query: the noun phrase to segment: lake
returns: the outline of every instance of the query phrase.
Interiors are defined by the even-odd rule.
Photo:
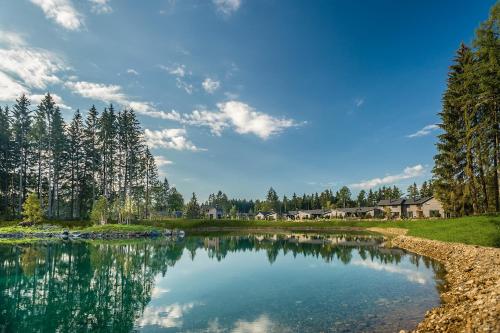
[[[443,267],[430,259],[398,249],[388,249],[380,246],[381,239],[372,235],[340,234],[320,235],[299,233],[265,234],[214,234],[189,237],[182,239],[99,241],[47,241],[28,244],[0,245],[0,332],[227,332],[236,333],[281,332],[391,332],[415,327],[427,310],[440,304],[439,291],[443,284]]]

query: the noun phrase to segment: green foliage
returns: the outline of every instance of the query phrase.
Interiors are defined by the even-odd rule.
[[[23,205],[23,209],[22,214],[26,221],[36,224],[42,222],[43,218],[43,213],[42,208],[40,204],[40,201],[35,193],[30,193],[27,198]]]
[[[442,134],[438,136],[437,151],[433,172],[436,180],[432,186],[437,197],[443,204],[446,211],[453,216],[476,214],[500,210],[499,190],[500,132],[499,98],[500,94],[500,4],[498,1],[493,7],[489,18],[478,28],[472,48],[462,43],[457,51],[448,75],[447,88],[443,96],[443,107],[440,113]]]
[[[104,196],[100,196],[98,200],[96,200],[92,209],[90,216],[94,224],[100,224],[102,225],[107,224],[108,220],[110,216],[109,206],[107,198]]]
[[[201,211],[200,206],[198,203],[195,193],[193,192],[191,200],[190,200],[186,206],[185,213],[186,217],[192,219],[196,219],[200,217],[201,215]]]

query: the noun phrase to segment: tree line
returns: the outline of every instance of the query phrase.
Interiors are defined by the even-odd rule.
[[[442,134],[438,135],[437,151],[434,170],[436,195],[448,212],[453,216],[457,216],[500,211],[499,189],[500,135],[500,28],[500,3],[496,3],[492,8],[489,18],[478,27],[471,46],[461,43],[448,73],[447,86],[443,96],[442,109],[440,113]]]
[[[383,186],[375,190],[360,190],[356,196],[353,196],[351,191],[347,186],[343,186],[338,190],[334,192],[330,189],[326,189],[320,193],[316,193],[299,195],[295,193],[290,197],[284,195],[281,199],[272,187],[268,190],[264,200],[233,199],[229,199],[227,195],[221,191],[210,194],[207,201],[200,205],[197,200],[194,194],[189,204],[191,207],[198,207],[198,212],[202,212],[211,207],[215,207],[221,209],[224,215],[234,217],[239,213],[253,214],[259,212],[267,212],[272,211],[280,213],[296,210],[329,209],[336,208],[344,208],[376,206],[379,201],[385,199],[398,199],[406,195],[398,186]],[[407,188],[406,197],[414,199],[433,195],[433,182],[431,180],[422,182],[420,189],[415,182]],[[196,208],[191,211],[196,213]],[[194,217],[191,213],[190,217]]]
[[[167,179],[160,183],[154,157],[145,143],[141,127],[133,109],[126,109],[116,112],[112,104],[107,107],[99,114],[94,105],[89,109],[85,118],[77,109],[70,122],[66,124],[52,96],[48,92],[38,105],[33,109],[27,96],[21,95],[13,106],[0,107],[0,215],[6,218],[19,217],[29,193],[37,198],[47,218],[62,218],[77,219],[88,218],[97,201],[105,202],[108,212],[117,220],[122,221],[132,215],[141,218],[149,217],[152,211],[165,212],[174,209],[182,209],[184,205],[183,198],[174,187],[170,188]]]

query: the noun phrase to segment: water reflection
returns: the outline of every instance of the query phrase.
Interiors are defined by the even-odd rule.
[[[353,235],[270,234],[266,235],[232,235],[200,237],[188,237],[181,241],[157,240],[106,242],[63,242],[8,246],[0,244],[0,332],[60,331],[65,332],[87,331],[92,332],[124,332],[162,328],[167,331],[218,332],[269,332],[337,330],[353,328],[344,319],[339,327],[332,310],[340,318],[353,311],[368,316],[361,307],[356,311],[356,304],[338,300],[355,292],[342,285],[343,278],[329,275],[333,271],[352,275],[355,280],[360,273],[353,268],[404,276],[410,283],[429,284],[440,277],[443,272],[440,265],[424,257],[394,249],[381,249],[377,237]],[[387,304],[364,291],[358,300],[375,298],[364,302],[393,309],[401,306],[391,301]],[[328,270],[314,271],[309,267],[317,267],[320,262]],[[331,278],[338,278],[339,290],[331,294],[336,287]],[[373,285],[382,276],[374,275],[369,282]],[[325,319],[320,323],[306,321],[315,317]],[[265,266],[260,258],[264,252],[268,262]],[[208,275],[201,271],[203,267],[211,267]],[[354,320],[371,321],[369,317],[360,317]],[[304,300],[287,299],[288,294]],[[289,318],[300,313],[295,323]],[[345,272],[335,264],[350,268]],[[301,285],[309,279],[313,285]],[[418,306],[428,306],[425,299]],[[226,259],[232,253],[234,261]],[[374,324],[380,325],[380,320],[373,320]],[[173,269],[179,263],[179,272]],[[425,271],[417,269],[424,264]],[[333,304],[339,309],[327,308]],[[307,262],[297,260],[304,257]],[[295,288],[293,294],[288,288]],[[252,288],[247,294],[246,287]]]

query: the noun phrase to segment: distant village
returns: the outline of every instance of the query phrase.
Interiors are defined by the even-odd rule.
[[[233,217],[237,219],[258,220],[287,220],[291,221],[296,220],[335,219],[407,219],[436,218],[445,217],[445,213],[442,205],[437,199],[432,196],[416,198],[385,199],[378,202],[376,206],[362,207],[355,207],[324,209],[292,210],[285,212],[267,211],[260,211],[255,214],[251,213],[237,213],[235,217],[225,213],[221,208],[215,207],[206,207],[204,213],[205,217],[209,219],[223,219]]]

